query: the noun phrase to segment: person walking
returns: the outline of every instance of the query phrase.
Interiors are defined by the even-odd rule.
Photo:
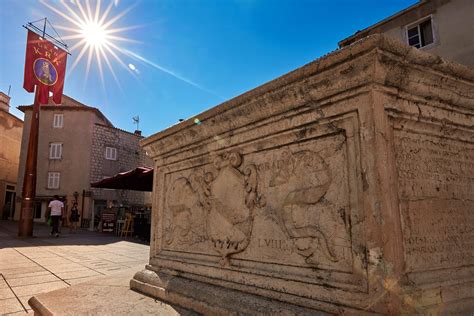
[[[50,211],[50,215],[52,220],[52,228],[51,235],[57,237],[59,237],[59,222],[63,215],[64,209],[64,203],[59,200],[59,196],[55,194],[53,200],[49,203],[48,207]]]
[[[74,232],[75,233],[76,233],[79,220],[80,217],[77,206],[78,205],[77,202],[74,202],[72,207],[71,210],[70,218],[69,219],[71,224],[70,227],[70,233]]]

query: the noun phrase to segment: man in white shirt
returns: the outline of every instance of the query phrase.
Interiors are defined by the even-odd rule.
[[[50,210],[50,214],[52,221],[52,228],[51,235],[54,235],[55,237],[59,237],[59,222],[62,217],[64,209],[64,203],[59,200],[59,196],[55,195],[52,201],[49,203],[48,207]]]

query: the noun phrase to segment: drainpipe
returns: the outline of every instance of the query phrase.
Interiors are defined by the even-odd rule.
[[[95,213],[94,208],[95,210],[94,199],[91,199],[90,205],[91,211],[91,217],[89,229],[90,231],[94,231],[94,227]]]

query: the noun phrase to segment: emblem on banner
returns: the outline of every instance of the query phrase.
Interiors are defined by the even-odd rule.
[[[40,82],[46,85],[51,86],[55,84],[57,80],[57,73],[56,69],[52,63],[48,60],[44,58],[39,58],[34,61],[33,70],[36,77]]]

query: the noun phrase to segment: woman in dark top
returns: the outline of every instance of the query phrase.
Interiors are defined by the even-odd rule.
[[[74,233],[77,231],[77,227],[79,220],[80,217],[77,206],[77,202],[74,202],[72,207],[71,210],[71,214],[69,219],[71,224],[70,229],[71,234],[73,231]]]

